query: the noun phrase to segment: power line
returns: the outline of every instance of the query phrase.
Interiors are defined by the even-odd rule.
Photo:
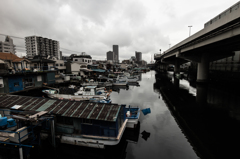
[[[20,39],[25,39],[25,38],[14,36],[9,35],[0,33],[0,35],[5,36],[7,36]],[[61,49],[72,52],[81,53],[82,53],[82,52],[70,50],[65,48],[59,48]],[[20,46],[15,46],[18,47]],[[25,48],[25,47],[24,46],[24,48]]]
[[[20,39],[25,39],[25,38],[14,36],[3,34],[0,33],[0,35],[5,36],[7,36]]]
[[[83,52],[81,52],[75,51],[63,48],[59,48],[65,50],[72,52],[81,53]]]

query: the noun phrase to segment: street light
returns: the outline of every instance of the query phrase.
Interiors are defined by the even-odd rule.
[[[191,34],[191,27],[193,26],[188,26],[189,28],[189,38]]]

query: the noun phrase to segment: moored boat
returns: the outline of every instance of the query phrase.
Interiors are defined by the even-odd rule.
[[[48,122],[42,125],[41,130],[41,138],[45,139],[51,134],[54,139],[58,142],[68,144],[82,146],[100,148],[105,148],[106,145],[117,145],[120,141],[126,128],[128,121],[126,117],[125,110],[125,105],[86,102],[80,101],[60,100],[44,98],[40,98],[23,96],[18,96],[8,95],[4,97],[0,97],[0,104],[4,109],[8,108],[9,109],[14,107],[19,110],[22,116],[17,118],[29,120],[31,119],[38,120],[40,115],[44,119],[50,116],[51,120],[45,122]],[[39,113],[32,115],[28,113],[33,112],[39,112]],[[12,102],[6,103],[10,98]]]
[[[140,108],[134,107],[130,107],[130,106],[127,108],[125,108],[126,117],[128,120],[127,124],[127,128],[136,128],[137,125],[140,117]]]
[[[105,92],[98,90],[97,92],[96,87],[97,86],[87,86],[85,87],[80,87],[76,92],[72,91],[71,94],[64,92],[60,92],[60,89],[53,89],[43,90],[42,92],[46,94],[49,98],[62,99],[67,99],[80,101],[81,100],[89,100],[91,98],[105,99],[109,97],[110,95],[110,93],[109,92]]]

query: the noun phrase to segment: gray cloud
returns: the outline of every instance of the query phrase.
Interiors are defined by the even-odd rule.
[[[21,37],[30,36],[34,34],[60,41],[60,47],[81,52],[85,52],[91,55],[95,58],[102,59],[106,59],[106,52],[112,49],[112,44],[118,44],[120,57],[121,60],[129,58],[134,55],[135,51],[141,51],[145,59],[149,62],[152,55],[160,50],[168,50],[169,44],[174,45],[187,37],[188,33],[187,25],[193,25],[193,33],[198,31],[203,26],[205,22],[224,10],[229,6],[233,5],[235,0],[212,2],[205,0],[197,2],[188,0],[177,1],[173,0],[166,1],[162,0],[150,0],[146,1],[142,0],[128,0],[124,1],[110,0],[90,0],[86,1],[82,0],[43,0],[39,1],[33,0],[10,0],[6,1],[2,1],[0,7],[0,33]],[[19,46],[25,46],[24,40],[14,39],[14,43]],[[63,50],[63,54],[69,54],[74,53]],[[1,35],[0,40],[5,39]],[[23,53],[25,51],[18,51]],[[210,5],[205,5],[207,3]]]

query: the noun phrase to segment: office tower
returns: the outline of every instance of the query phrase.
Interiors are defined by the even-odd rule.
[[[27,53],[27,57],[32,58],[37,55],[44,56],[48,56],[57,57],[55,58],[60,59],[60,49],[59,42],[55,40],[50,39],[37,36],[30,36],[25,38],[25,42]]]
[[[140,52],[135,51],[135,55],[137,63],[140,63],[138,62],[142,61],[142,53]]]
[[[114,58],[114,52],[113,51],[109,51],[106,53],[107,57],[107,61],[111,61],[114,62],[115,61]]]
[[[113,45],[114,58],[114,62],[117,62],[118,64],[119,60],[119,54],[118,45]]]
[[[7,35],[4,42],[0,41],[0,52],[7,53],[11,53],[16,54],[16,53],[15,49],[16,51],[15,46],[13,43],[12,37],[11,39],[9,36],[8,36]]]
[[[62,51],[60,51],[60,59],[58,60],[62,60]]]

